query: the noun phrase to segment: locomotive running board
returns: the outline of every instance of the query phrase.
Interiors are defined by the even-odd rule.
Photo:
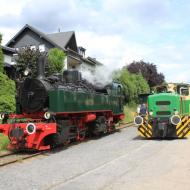
[[[148,123],[145,119],[144,120],[143,124],[142,124],[138,126],[138,130],[140,134],[140,136],[147,138],[151,138],[152,136],[152,126],[149,124]]]
[[[186,116],[184,116],[181,121],[176,127],[176,135],[180,138],[184,138],[189,136],[190,134],[190,124],[189,126],[190,121],[190,117]]]

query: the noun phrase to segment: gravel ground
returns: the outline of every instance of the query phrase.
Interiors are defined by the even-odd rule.
[[[190,190],[190,140],[165,140],[161,141],[157,140],[144,140],[138,137],[136,128],[131,127],[96,140],[91,140],[87,142],[75,145],[74,145],[63,151],[53,153],[47,156],[43,156],[18,163],[1,168],[0,169],[0,190],[23,190],[47,190],[51,189],[56,190],[95,190],[99,189],[108,190],[112,189],[117,190],[128,190],[147,190],[151,189],[156,190],[160,189],[165,190],[172,188],[172,190],[181,189],[186,190]]]

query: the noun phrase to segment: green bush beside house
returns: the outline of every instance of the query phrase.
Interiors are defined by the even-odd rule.
[[[9,112],[7,113],[14,112],[15,110],[15,83],[13,80],[9,79],[7,75],[5,74],[4,73],[4,59],[2,50],[1,46],[0,47],[0,112]],[[0,150],[5,149],[6,149],[7,145],[9,142],[8,138],[2,134],[0,134]],[[1,39],[2,39],[0,34],[0,45],[1,45]]]
[[[13,80],[9,79],[7,75],[5,74],[4,73],[4,63],[3,54],[1,46],[0,47],[0,112],[14,112],[15,110],[15,82]],[[0,34],[0,45],[1,43],[1,39],[2,39]]]

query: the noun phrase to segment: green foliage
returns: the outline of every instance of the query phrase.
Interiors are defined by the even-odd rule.
[[[29,47],[25,47],[27,48],[21,49],[18,53],[18,55],[16,59],[17,65],[17,73],[19,73],[18,79],[19,78],[23,78],[24,76],[24,72],[27,68],[28,69],[31,71],[30,74],[33,78],[34,77],[37,75],[37,65],[36,67],[38,59],[38,58],[44,54],[40,52],[39,49],[32,49]]]
[[[125,123],[126,122],[130,122],[134,120],[134,117],[136,114],[137,105],[135,103],[134,105],[130,106],[132,105],[128,105],[124,106],[124,111],[125,117],[123,121]]]
[[[148,83],[150,87],[156,86],[157,85],[161,85],[164,81],[165,77],[164,77],[163,73],[158,73],[157,68],[157,66],[155,64],[147,62],[145,62],[142,60],[138,62],[135,61],[124,68],[127,68],[130,73],[136,74],[141,73]]]
[[[0,72],[3,72],[4,70],[4,61],[3,63],[4,59],[3,52],[2,53],[2,49],[0,46]],[[1,47],[2,36],[0,33],[0,45]]]
[[[14,81],[10,80],[7,75],[3,74],[4,68],[3,70],[4,65],[4,61],[3,56],[2,49],[0,46],[0,112],[14,112],[15,110],[15,85]],[[2,39],[0,34],[0,44]]]
[[[0,112],[14,112],[15,110],[15,85],[14,81],[10,80],[5,74],[1,73],[0,74]]]
[[[64,62],[65,58],[66,57],[64,52],[61,50],[57,48],[52,48],[54,49],[50,49],[48,55],[48,60],[50,65],[50,69],[52,73],[58,73],[62,71],[63,71],[64,66]]]
[[[46,56],[46,53],[38,51],[40,50],[38,49],[31,49],[29,46],[19,51],[16,59],[17,63],[17,73],[19,73],[19,76],[17,76],[18,78],[23,80],[25,78],[24,73],[24,72],[26,69],[30,70],[30,73],[31,77],[36,77],[37,75],[37,62],[39,57],[42,56]],[[60,72],[63,70],[64,64],[65,55],[63,51],[57,48],[54,48],[50,50],[48,54],[48,65],[45,65],[45,72],[46,76],[55,73]]]
[[[0,134],[0,151],[3,150],[5,150],[7,147],[9,143],[9,141],[8,136],[6,136],[2,134]]]
[[[127,102],[132,105],[138,102],[138,95],[142,93],[146,93],[150,91],[149,85],[148,84],[141,74],[131,74],[127,69],[123,69],[120,71],[120,75],[118,75],[117,79],[120,81],[123,86],[124,90],[124,93],[126,98],[126,102]]]

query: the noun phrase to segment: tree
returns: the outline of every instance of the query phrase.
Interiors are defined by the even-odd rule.
[[[15,110],[15,82],[10,79],[9,79],[7,75],[3,74],[4,68],[3,70],[4,64],[3,66],[4,62],[3,55],[1,46],[0,47],[0,112],[14,112]],[[0,43],[2,38],[0,34]],[[1,45],[1,42],[0,44]]]
[[[138,95],[142,93],[146,93],[150,92],[150,90],[149,86],[147,82],[143,77],[142,74],[132,74],[125,68],[123,68],[120,72],[119,70],[119,74],[116,75],[119,82],[123,85],[124,93],[126,98],[126,102],[129,103],[137,103],[138,101]]]
[[[31,49],[29,46],[22,49],[17,52],[18,54],[16,59],[17,65],[17,75],[19,75],[18,78],[23,78],[24,76],[24,72],[26,69],[31,72],[30,73],[31,76],[34,77],[37,75],[37,67],[36,67],[38,59],[40,56],[45,55],[38,50],[40,49]]]
[[[57,48],[52,48],[54,49],[50,49],[48,55],[48,60],[50,65],[50,69],[52,73],[56,72],[60,73],[59,72],[63,71],[64,65],[64,61],[66,56],[64,52],[61,50]]]
[[[164,80],[165,78],[163,74],[164,73],[158,73],[156,65],[152,63],[147,62],[147,63],[142,60],[139,62],[135,62],[135,61],[126,67],[130,73],[134,73],[135,74],[141,73],[144,78],[145,78],[149,85],[151,87],[162,84],[165,80]]]
[[[1,46],[0,48],[0,72],[3,73],[4,71],[4,61],[3,63],[4,58]],[[0,45],[1,45],[2,37],[1,33],[0,36]]]

